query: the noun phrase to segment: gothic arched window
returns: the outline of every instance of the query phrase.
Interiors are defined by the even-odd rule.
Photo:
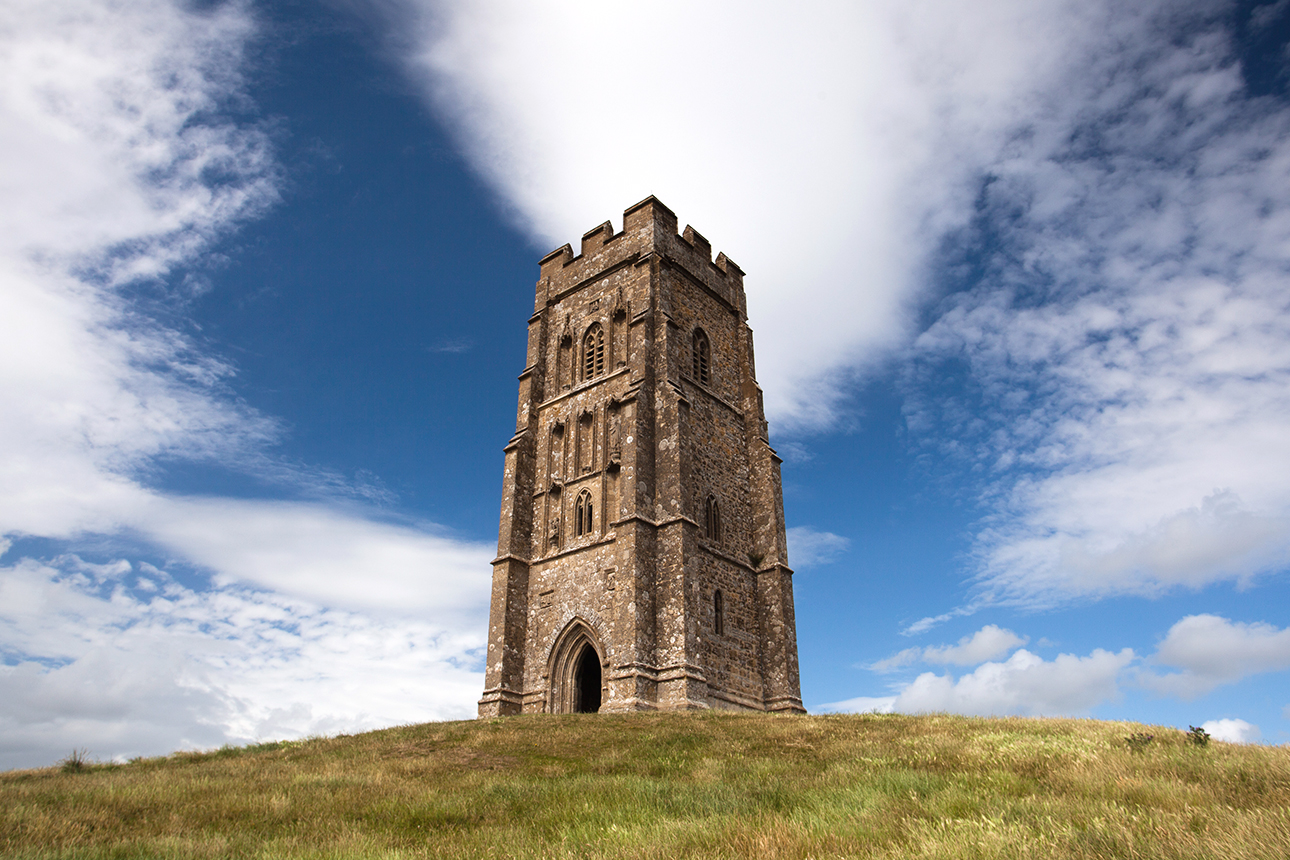
[[[591,533],[593,526],[593,503],[591,493],[587,490],[583,490],[576,499],[574,511],[574,537],[580,537]]]
[[[605,337],[603,327],[598,323],[594,323],[587,331],[583,339],[582,358],[582,377],[584,381],[600,375],[604,372],[605,364]]]
[[[711,540],[717,542],[721,541],[721,521],[718,501],[714,495],[708,495],[705,506],[705,536]]]
[[[718,589],[714,591],[713,600],[713,628],[716,635],[723,635],[724,631],[724,600],[722,591]]]
[[[695,380],[705,385],[710,384],[710,365],[711,361],[710,344],[706,333],[701,329],[696,329],[693,335],[692,344],[692,375]]]

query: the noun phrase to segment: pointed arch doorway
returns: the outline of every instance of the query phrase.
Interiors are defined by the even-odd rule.
[[[549,708],[552,713],[597,713],[603,704],[604,692],[603,653],[589,627],[579,619],[570,623],[552,650],[550,678],[551,682]]]
[[[594,648],[588,643],[583,646],[576,663],[573,680],[575,691],[573,710],[578,713],[597,713],[601,706],[602,677],[600,659]]]

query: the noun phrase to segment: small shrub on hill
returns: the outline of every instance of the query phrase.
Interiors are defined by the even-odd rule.
[[[91,766],[88,749],[73,749],[70,754],[60,761],[60,770],[64,773],[79,773],[89,770]]]
[[[1124,738],[1126,743],[1131,752],[1138,753],[1144,752],[1154,739],[1154,735],[1138,732]]]

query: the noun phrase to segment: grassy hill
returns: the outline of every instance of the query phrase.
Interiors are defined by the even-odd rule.
[[[357,735],[180,754],[117,765],[68,766],[0,774],[0,855],[7,857],[304,857],[869,858],[1290,858],[1290,748],[1192,743],[1176,729],[1107,722],[888,715],[787,717],[717,714],[668,715],[533,717],[410,726]],[[1134,734],[1155,736],[1150,742],[1125,743]]]

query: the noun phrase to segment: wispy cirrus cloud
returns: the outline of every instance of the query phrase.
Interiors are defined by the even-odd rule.
[[[1224,581],[1246,582],[1290,565],[1290,455],[1280,440],[1290,435],[1290,300],[1284,286],[1290,266],[1290,111],[1282,100],[1248,94],[1220,3],[1193,7],[1150,9],[1121,51],[1097,57],[1062,89],[988,169],[973,228],[956,238],[950,258],[979,270],[975,286],[951,298],[914,348],[923,363],[910,377],[909,423],[929,447],[965,460],[988,476],[983,496],[988,516],[977,538],[978,600],[1041,604],[1118,594],[1152,595]],[[967,374],[953,376],[952,362],[963,362]]]
[[[243,116],[245,56],[258,28],[249,4],[233,2],[202,7],[166,0],[119,3],[90,0],[18,0],[0,9],[0,263],[0,485],[0,548],[7,552],[0,576],[1,766],[46,764],[76,745],[108,757],[280,735],[363,728],[395,721],[467,714],[481,680],[475,666],[486,610],[488,549],[425,524],[398,522],[352,499],[380,496],[379,488],[337,486],[335,476],[286,463],[272,453],[282,431],[277,422],[240,402],[229,385],[236,368],[149,311],[139,293],[183,319],[184,287],[170,284],[220,239],[277,202],[280,174],[268,133]],[[315,501],[183,497],[159,492],[148,482],[158,461],[206,460],[271,476],[285,494]],[[124,553],[111,565],[88,565],[69,553],[54,559],[23,557],[15,540],[34,536],[73,548],[79,543],[136,546],[144,556],[167,555],[188,572],[186,585]]]
[[[220,119],[220,107],[239,95],[241,55],[254,27],[245,8],[232,4],[198,14],[155,0],[130,5],[19,1],[0,10],[4,46],[0,58],[0,182],[7,191],[0,237],[0,375],[7,405],[0,419],[0,479],[7,489],[0,503],[0,532],[56,536],[115,527],[113,511],[139,504],[149,494],[134,477],[156,456],[224,457],[256,449],[276,438],[275,422],[244,407],[222,387],[233,368],[135,307],[119,288],[134,279],[156,279],[243,220],[257,214],[276,200],[276,168],[267,137],[260,129]]]
[[[441,340],[426,348],[428,352],[437,353],[456,354],[468,352],[474,347],[474,343],[470,338],[462,337]]]
[[[9,201],[1,217],[0,244],[9,263],[25,260],[36,275],[72,271],[109,284],[162,273],[241,220],[257,215],[277,199],[277,167],[263,129],[223,118],[225,110],[242,97],[245,49],[256,32],[253,19],[245,3],[224,3],[199,12],[164,0],[145,0],[125,6],[96,2],[15,0],[0,13],[4,26],[0,109],[5,119],[0,137],[4,160],[0,171]]]
[[[831,563],[841,556],[850,547],[850,539],[830,532],[818,530],[808,526],[797,526],[786,529],[790,555],[790,562],[795,566],[805,568]]]
[[[937,665],[954,665],[961,666],[976,665],[1002,656],[1028,642],[1028,637],[1019,636],[1012,631],[989,624],[969,636],[962,637],[956,645],[931,646],[904,649],[896,654],[870,664],[867,668],[876,672],[887,672],[919,662]]]

